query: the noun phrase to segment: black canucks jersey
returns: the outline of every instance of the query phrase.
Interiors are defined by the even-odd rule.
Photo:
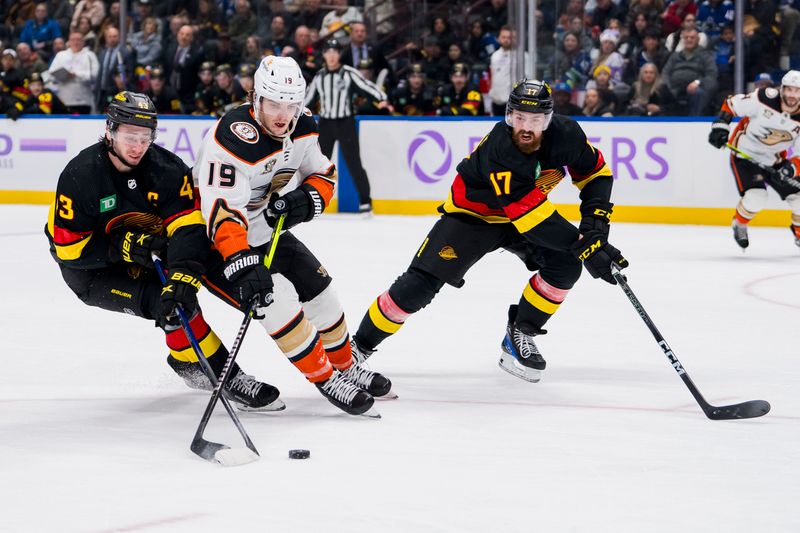
[[[123,228],[169,237],[169,261],[172,266],[188,261],[203,262],[209,248],[204,222],[200,213],[190,171],[180,158],[163,148],[152,144],[137,167],[126,173],[119,172],[110,161],[107,149],[103,142],[98,142],[82,151],[69,162],[59,177],[54,204],[50,208],[46,230],[54,258],[63,265],[75,268],[103,268],[111,265],[109,258],[110,235]]]

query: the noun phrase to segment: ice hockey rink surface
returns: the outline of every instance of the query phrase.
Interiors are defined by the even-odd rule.
[[[43,234],[45,206],[0,206],[2,357],[0,384],[0,532],[370,532],[726,532],[759,533],[800,531],[800,363],[797,338],[800,328],[800,254],[786,228],[750,228],[751,249],[741,254],[726,227],[613,224],[610,241],[630,259],[627,280],[705,397],[716,405],[765,398],[773,410],[761,419],[712,422],[704,416],[621,290],[584,274],[537,342],[549,365],[540,384],[525,383],[497,367],[508,304],[516,302],[529,276],[520,261],[508,253],[491,253],[469,273],[463,289],[444,288],[434,303],[414,317],[370,359],[371,366],[391,378],[400,399],[376,403],[382,420],[350,417],[333,408],[286,360],[258,324],[251,325],[238,360],[246,371],[279,387],[288,409],[272,414],[240,413],[241,420],[261,453],[259,462],[229,469],[200,460],[188,450],[209,394],[188,390],[167,366],[162,332],[143,320],[86,307],[63,284]],[[330,215],[296,230],[332,274],[353,332],[370,302],[404,270],[435,218]],[[230,347],[242,317],[203,291],[200,298],[208,321]],[[224,410],[218,407],[206,433],[207,438],[238,446],[241,442]],[[289,460],[288,449],[310,449],[309,460]]]

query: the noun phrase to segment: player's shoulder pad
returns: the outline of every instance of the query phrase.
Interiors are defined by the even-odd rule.
[[[189,168],[181,158],[172,152],[160,146],[153,144],[150,148],[150,163],[154,168],[158,170],[158,174],[166,174],[173,171],[182,175],[189,173]]]
[[[576,120],[564,115],[554,114],[550,124],[545,133],[546,136],[551,137],[556,146],[562,145],[566,146],[583,145],[586,141],[586,136],[583,130]]]
[[[101,172],[104,164],[104,160],[107,156],[107,150],[102,140],[82,150],[68,162],[62,172],[62,176],[75,176],[78,178],[96,175]]]
[[[300,116],[297,122],[297,124],[293,132],[290,137],[293,140],[312,134],[318,134],[318,126],[310,111],[306,108]]]
[[[780,95],[779,89],[772,87],[767,87],[765,88],[761,88],[756,91],[756,94],[758,101],[777,111],[781,109]]]
[[[263,150],[260,146],[262,141],[268,138],[251,114],[252,105],[246,104],[233,109],[219,120],[215,129],[214,139],[223,149],[237,158],[251,164],[260,160],[264,155]]]

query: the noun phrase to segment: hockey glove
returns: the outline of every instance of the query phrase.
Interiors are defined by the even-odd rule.
[[[580,208],[582,218],[579,227],[579,234],[586,235],[594,231],[600,232],[603,238],[607,240],[609,232],[609,226],[613,203],[595,199],[582,202]]]
[[[725,146],[728,141],[729,135],[729,124],[721,121],[717,121],[712,124],[712,129],[708,137],[708,142],[714,147],[719,149]]]
[[[243,250],[230,256],[225,263],[223,273],[227,280],[233,284],[233,296],[244,310],[253,299],[257,299],[256,307],[265,307],[271,304],[273,300],[273,283],[271,275],[264,263],[263,255],[253,250]]]
[[[171,269],[167,277],[167,283],[163,286],[161,294],[161,311],[163,316],[168,318],[175,315],[177,304],[182,307],[187,317],[191,317],[198,305],[197,294],[201,286],[201,282],[198,276],[188,270],[180,269]]]
[[[627,260],[623,257],[620,251],[608,243],[605,237],[598,231],[593,231],[583,235],[572,247],[572,250],[578,259],[582,261],[586,269],[593,278],[600,278],[609,283],[616,285],[617,283],[612,275],[611,266],[612,262],[617,264],[621,268],[625,268],[630,265]]]
[[[269,226],[273,227],[280,216],[285,214],[284,229],[288,229],[300,223],[309,221],[321,214],[324,208],[324,202],[318,191],[310,185],[302,185],[297,189],[289,192],[282,197],[276,193],[271,196],[266,216]]]
[[[794,180],[796,173],[796,169],[793,163],[788,160],[784,160],[784,161],[772,167],[773,178],[778,181],[784,183],[791,185]]]
[[[160,254],[167,248],[167,240],[160,236],[132,231],[124,230],[111,235],[111,245],[109,251],[109,257],[114,262],[123,261],[129,263],[134,263],[146,267],[153,268],[151,256],[152,252]]]

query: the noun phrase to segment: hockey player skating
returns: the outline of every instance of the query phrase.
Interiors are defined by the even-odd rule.
[[[513,87],[507,104],[506,115],[459,165],[448,199],[439,209],[443,214],[423,241],[407,270],[371,305],[354,337],[356,360],[366,360],[383,340],[399,330],[409,316],[429,304],[445,283],[460,288],[464,283],[463,276],[485,254],[501,248],[511,251],[521,258],[530,271],[538,271],[526,284],[518,304],[510,306],[506,335],[502,343],[500,366],[511,374],[536,383],[545,367],[545,361],[535,344],[535,337],[545,333],[543,326],[558,308],[580,275],[582,262],[593,277],[615,284],[611,270],[612,261],[625,268],[627,262],[618,250],[608,243],[611,203],[612,175],[600,152],[589,144],[580,126],[568,117],[554,115],[550,87],[536,80],[522,80]],[[573,182],[580,190],[582,220],[578,229],[563,218],[546,196],[565,176],[563,168],[568,167]]]
[[[336,181],[335,167],[319,148],[317,128],[312,116],[303,106],[305,82],[297,62],[287,57],[268,57],[262,61],[255,74],[251,101],[227,113],[206,136],[193,171],[200,190],[202,211],[217,252],[209,265],[207,276],[211,290],[228,303],[241,309],[256,296],[264,306],[274,296],[274,301],[258,313],[257,319],[287,357],[330,402],[350,414],[370,413],[375,397],[386,395],[392,386],[389,380],[354,363],[349,335],[342,308],[326,270],[304,244],[288,231],[281,234],[270,270],[262,263],[276,217],[285,215],[285,229],[319,216],[331,200]],[[273,289],[273,276],[280,281]]]
[[[767,203],[767,183],[788,204],[791,211],[791,230],[796,245],[800,247],[800,183],[797,178],[800,160],[797,156],[787,160],[787,151],[793,149],[796,156],[800,146],[800,72],[792,69],[783,77],[780,88],[761,88],[749,94],[737,94],[726,99],[709,135],[709,143],[720,149],[729,143],[734,149],[731,155],[731,165],[741,199],[738,203],[732,223],[734,239],[743,251],[749,244],[747,225]],[[730,122],[734,116],[742,117],[734,131],[730,134]]]
[[[175,313],[176,305],[180,304],[190,318],[191,329],[197,338],[212,369],[219,376],[227,359],[228,351],[205,321],[197,301],[202,266],[210,250],[189,169],[178,157],[153,143],[156,137],[157,115],[152,101],[145,95],[126,91],[116,95],[108,107],[105,133],[100,141],[85,149],[69,162],[59,177],[55,201],[50,210],[46,230],[52,253],[68,286],[87,305],[138,316],[153,321],[165,331],[169,365],[190,387],[211,390],[211,384],[202,372],[197,358]],[[245,373],[236,365],[226,394],[245,410],[277,410],[284,408],[277,389]],[[150,253],[154,252],[166,252],[165,261],[169,269],[169,284],[163,287],[154,269]]]

